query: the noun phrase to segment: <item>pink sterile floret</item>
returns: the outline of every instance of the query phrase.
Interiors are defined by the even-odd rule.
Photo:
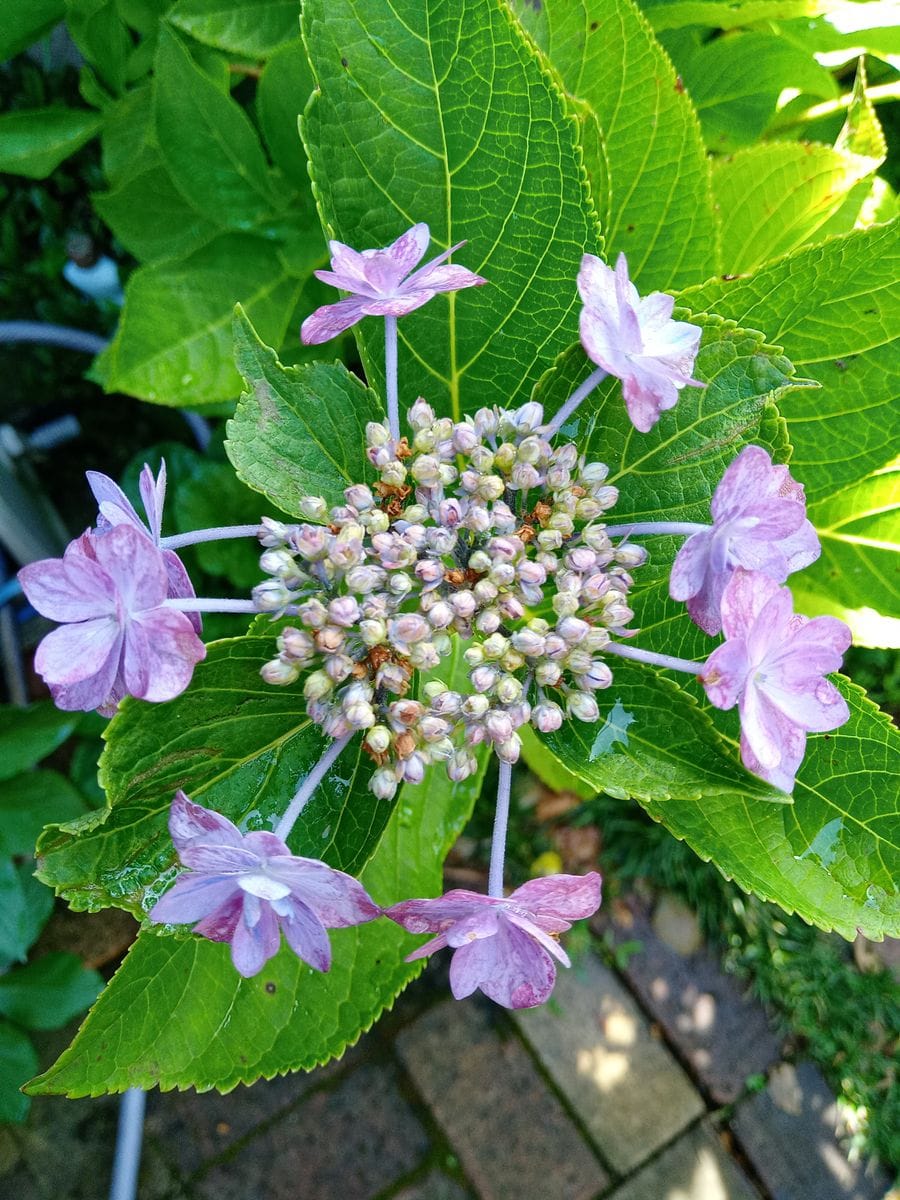
[[[35,668],[46,682],[58,707],[68,710],[96,708],[110,716],[124,694],[156,702],[172,699],[188,686],[195,664],[205,657],[206,651],[186,614],[164,606],[170,584],[165,558],[145,534],[124,523],[102,535],[84,534],[69,545],[62,559],[47,559],[30,564],[19,572],[19,580],[31,604],[45,617],[64,623],[41,641],[35,656]]]
[[[559,875],[531,880],[502,899],[460,889],[453,890],[438,898],[406,900],[385,910],[385,914],[411,933],[432,932],[439,935],[407,956],[408,962],[449,946],[454,950],[450,971],[451,991],[458,1000],[480,988],[483,993],[505,1008],[518,1009],[541,1005],[552,992],[556,976],[554,957],[568,967],[570,962],[556,936],[570,928],[572,921],[593,915],[601,901],[601,878],[595,871],[584,876]]]
[[[724,588],[737,567],[761,572],[781,584],[790,574],[812,563],[822,552],[817,534],[806,514],[803,486],[792,479],[786,466],[773,464],[767,451],[754,445],[745,447],[726,469],[710,503],[714,526],[690,536],[675,557],[670,579],[670,593],[675,600],[687,601],[688,610],[695,623],[712,636],[722,629],[720,610]]]
[[[284,842],[272,833],[260,830],[243,835],[227,817],[191,802],[180,790],[172,803],[169,822],[171,836],[186,871],[148,913],[150,921],[161,923],[194,923],[194,932],[214,941],[230,942],[232,962],[241,976],[252,977],[278,952],[282,930],[293,953],[318,971],[328,971],[332,954],[326,929],[350,926],[370,921],[381,913],[358,881],[320,861],[292,855]]]
[[[107,475],[94,471],[86,472],[88,482],[98,506],[98,521],[94,533],[100,535],[121,524],[127,524],[149,536],[156,546],[160,547],[163,513],[167,482],[166,465],[164,459],[155,478],[149,466],[145,464],[139,477],[139,487],[148,522],[143,522],[123,490]],[[166,566],[169,582],[167,594],[170,598],[195,597],[195,592],[184,564],[174,551],[163,548],[162,553]],[[200,613],[191,613],[187,616],[199,636],[202,628]]]
[[[445,263],[446,259],[465,243],[459,242],[410,275],[425,254],[430,241],[428,224],[420,223],[413,226],[385,249],[372,249],[359,252],[337,241],[330,241],[331,271],[315,271],[319,279],[351,294],[348,298],[319,308],[304,321],[300,332],[304,344],[317,344],[334,338],[367,315],[399,317],[408,314],[426,303],[437,294],[483,284],[486,280],[463,267]]]
[[[837,728],[850,718],[847,704],[835,686],[823,676],[838,670],[852,635],[841,620],[826,616],[810,619],[794,613],[791,592],[764,574],[737,569],[724,590],[722,602],[722,622],[726,641],[711,654],[700,677],[712,705],[726,710],[738,704],[741,727],[741,757],[747,769],[789,793],[804,754],[807,732],[823,732]]]
[[[583,347],[589,358],[621,381],[628,415],[637,429],[646,433],[656,424],[662,411],[674,407],[683,386],[706,386],[691,376],[702,332],[697,325],[671,320],[674,298],[658,291],[642,299],[629,278],[625,254],[619,254],[615,271],[592,254],[584,254],[578,277],[578,289],[584,304],[580,317],[580,334]]]

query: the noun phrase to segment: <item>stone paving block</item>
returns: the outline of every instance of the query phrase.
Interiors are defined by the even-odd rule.
[[[36,1098],[26,1125],[8,1127],[3,1164],[0,1170],[0,1195],[21,1200],[94,1200],[107,1194],[110,1184],[120,1100],[117,1096],[72,1101],[59,1097]],[[179,1178],[153,1145],[146,1145],[142,1154],[139,1181],[140,1200],[167,1200],[178,1188]]]
[[[370,1200],[421,1164],[431,1148],[428,1136],[399,1090],[396,1065],[385,1063],[360,1065],[332,1089],[318,1091],[201,1177],[192,1195],[211,1200]]]
[[[703,1099],[665,1046],[652,1036],[648,1023],[617,978],[591,953],[578,961],[571,970],[562,969],[550,1004],[515,1014],[517,1023],[544,1066],[590,1132],[604,1157],[621,1174],[629,1173],[705,1111]]]
[[[459,1159],[465,1173],[483,1200],[591,1200],[609,1182],[606,1174],[553,1092],[547,1087],[517,1036],[499,1026],[498,1011],[474,999],[462,1002],[446,1001],[421,1017],[398,1037],[397,1050]]]
[[[735,1135],[774,1200],[882,1200],[891,1184],[882,1172],[866,1172],[864,1164],[848,1162],[835,1134],[838,1122],[837,1106],[825,1080],[811,1063],[802,1063],[795,1069],[785,1065],[774,1075],[765,1091],[758,1093],[739,1105],[731,1123]]]
[[[192,1174],[206,1161],[217,1156],[256,1127],[272,1119],[303,1097],[309,1091],[334,1075],[342,1067],[359,1059],[359,1047],[347,1052],[343,1059],[308,1073],[298,1072],[268,1081],[262,1080],[248,1087],[241,1085],[225,1096],[214,1091],[198,1093],[193,1090],[161,1093],[156,1090],[148,1095],[144,1138],[157,1144],[184,1175]]]
[[[390,1200],[472,1200],[471,1194],[456,1181],[438,1171],[432,1171],[426,1178],[417,1183],[404,1188],[392,1195]]]
[[[780,1056],[780,1043],[772,1031],[763,1007],[744,995],[736,979],[724,974],[716,960],[702,949],[684,955],[658,935],[644,913],[619,907],[619,917],[611,926],[616,942],[639,941],[643,947],[629,958],[623,972],[648,1011],[662,1025],[668,1037],[705,1086],[716,1104],[732,1103],[743,1091],[747,1075],[764,1073]],[[672,923],[660,923],[663,932]]]
[[[759,1194],[734,1161],[725,1151],[713,1130],[704,1123],[691,1129],[613,1192],[606,1200],[758,1200]]]

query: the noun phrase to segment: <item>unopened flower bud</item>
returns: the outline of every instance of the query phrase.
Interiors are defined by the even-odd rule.
[[[368,731],[365,737],[366,744],[373,753],[378,754],[384,754],[389,750],[392,740],[391,732],[385,725],[375,724]]]
[[[513,733],[508,739],[500,743],[495,743],[494,749],[498,757],[504,762],[511,764],[516,763],[520,757],[522,744],[521,739],[518,734]]]
[[[325,501],[322,497],[301,497],[298,503],[299,514],[305,519],[320,522],[325,522],[328,517],[328,508]]]
[[[308,675],[304,684],[304,696],[311,701],[322,699],[330,694],[333,690],[334,685],[332,680],[325,672],[320,670]]]
[[[298,663],[278,657],[264,664],[260,671],[260,675],[266,683],[278,686],[284,686],[294,683],[300,675],[300,668]]]
[[[599,707],[593,696],[585,692],[577,691],[569,694],[567,698],[567,709],[570,715],[584,722],[596,722],[599,718]]]
[[[398,789],[399,783],[392,768],[385,767],[377,770],[373,773],[370,783],[370,789],[377,798],[385,800],[392,800]]]
[[[556,731],[561,727],[564,716],[562,708],[552,701],[544,701],[535,706],[532,711],[531,722],[540,733],[548,733]]]
[[[252,598],[259,612],[278,612],[291,602],[293,595],[280,580],[271,579],[262,582],[254,587],[252,591]]]

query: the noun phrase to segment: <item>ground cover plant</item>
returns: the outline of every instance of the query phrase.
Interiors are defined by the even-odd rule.
[[[31,1089],[80,1095],[155,1085],[227,1088],[337,1056],[372,1023],[435,950],[450,947],[455,995],[479,989],[511,1008],[545,1001],[564,953],[557,936],[601,902],[598,874],[531,879],[505,897],[503,870],[511,770],[520,757],[550,757],[594,789],[645,811],[745,890],[840,935],[898,936],[896,731],[861,689],[836,673],[847,645],[896,646],[896,394],[897,228],[891,184],[878,174],[887,148],[858,53],[863,50],[880,100],[895,94],[895,46],[875,19],[850,33],[801,5],[660,4],[641,11],[625,0],[368,4],[306,0],[297,36],[297,7],[180,1],[174,5],[69,4],[70,28],[86,59],[82,108],[4,116],[2,166],[38,178],[99,133],[106,184],[94,206],[135,259],[120,321],[92,376],[113,393],[211,412],[244,389],[226,424],[225,451],[239,480],[262,497],[241,522],[214,516],[166,533],[164,467],[141,472],[142,513],[105,474],[90,476],[97,516],[62,558],[27,565],[19,578],[33,606],[61,625],[43,640],[35,661],[61,708],[112,714],[100,769],[108,807],[46,830],[39,843],[40,877],[77,908],[125,907],[145,922],[138,940],[68,1051]],[[488,894],[439,892],[442,860],[477,797],[492,752],[498,804]],[[255,545],[262,580],[238,596],[204,595],[184,552],[220,553]],[[203,642],[199,614],[230,615],[234,636]],[[40,30],[22,16],[22,46]]]

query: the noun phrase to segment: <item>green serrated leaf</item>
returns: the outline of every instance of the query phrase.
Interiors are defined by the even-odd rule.
[[[41,180],[50,175],[61,162],[76,151],[100,131],[102,120],[96,113],[64,107],[51,107],[42,109],[18,110],[0,115],[0,171]]]
[[[856,185],[873,175],[879,161],[820,144],[783,142],[752,146],[716,163],[713,173],[714,192],[721,217],[721,270],[734,275],[750,272],[763,264],[814,239],[827,221],[838,211]]]
[[[724,30],[742,27],[766,21],[778,21],[806,16],[815,16],[827,10],[830,0],[642,0],[642,5],[654,29],[658,32],[698,25]]]
[[[622,250],[628,255],[630,276],[643,292],[679,287],[709,276],[716,268],[716,233],[708,164],[696,115],[671,65],[641,12],[628,0],[548,0],[537,6],[526,0],[515,0],[514,11],[558,72],[568,93],[588,105],[599,126],[601,140],[594,153],[585,145],[586,164],[600,215],[610,262]]]
[[[367,422],[384,420],[384,411],[377,396],[340,363],[319,363],[287,368],[280,364],[274,351],[263,344],[242,311],[236,312],[234,328],[237,363],[249,390],[243,393],[234,418],[228,422],[226,450],[240,478],[290,515],[299,516],[297,502],[302,496],[323,496],[332,503],[340,503],[344,487],[364,481],[367,468],[365,432]]]
[[[81,714],[61,711],[49,701],[42,701],[23,708],[3,705],[0,727],[0,780],[10,779],[24,771],[51,753],[72,733],[82,719]]]
[[[531,726],[527,724],[519,728],[518,733],[522,743],[522,758],[529,769],[546,786],[556,792],[570,791],[585,800],[593,798],[598,789],[568,769],[556,754],[550,751],[542,738],[538,736]]]
[[[31,1105],[31,1099],[19,1090],[39,1067],[39,1059],[31,1041],[25,1033],[6,1021],[0,1021],[0,1122],[22,1122],[27,1115]]]
[[[267,62],[258,82],[256,98],[257,110],[262,131],[272,159],[294,186],[299,189],[304,202],[304,216],[308,214],[312,222],[316,220],[305,153],[298,128],[299,118],[308,101],[313,88],[313,77],[304,46],[300,40],[296,39],[276,51]]]
[[[201,215],[185,201],[160,162],[130,176],[115,189],[105,193],[94,194],[92,198],[95,209],[125,248],[142,261],[151,262],[184,257],[211,241],[219,233],[218,226]]]
[[[119,14],[116,0],[66,0],[66,21],[68,32],[86,61],[92,65],[107,86],[117,94],[122,91],[127,80],[128,61],[134,47],[127,29]]]
[[[557,352],[574,339],[576,327],[575,275],[583,250],[597,250],[598,236],[588,198],[575,120],[566,114],[564,100],[506,7],[497,0],[464,0],[451,6],[440,0],[401,0],[391,6],[354,4],[351,0],[307,0],[303,14],[304,36],[318,87],[302,125],[323,225],[336,237],[359,248],[384,246],[417,221],[429,222],[437,249],[468,240],[457,259],[489,280],[489,285],[437,298],[400,322],[400,372],[406,397],[425,396],[439,412],[457,416],[486,404],[513,405],[521,400]],[[383,322],[366,318],[356,329],[369,380],[383,382]]]
[[[12,961],[24,961],[28,951],[49,918],[53,905],[53,894],[34,878],[31,863],[17,866],[10,860],[0,860],[0,972]]]
[[[219,89],[195,63],[180,40],[164,26],[161,31],[155,63],[154,92],[155,126],[161,153],[176,188],[195,209],[224,229],[247,231],[264,228],[280,206],[256,132],[241,107]]]
[[[798,608],[809,615],[827,614],[839,616],[850,625],[856,645],[900,647],[900,466],[895,465],[816,503],[808,511],[822,544],[822,557],[798,575],[790,577]]]
[[[742,886],[821,927],[853,940],[858,931],[875,940],[900,933],[900,894],[897,883],[900,830],[896,783],[900,760],[898,731],[857,686],[839,678],[837,682],[851,709],[850,722],[831,734],[810,736],[790,806],[758,806],[712,797],[699,806],[651,805],[647,811]]]
[[[231,324],[235,302],[242,302],[265,339],[279,346],[303,284],[285,270],[274,247],[260,239],[238,234],[223,234],[184,260],[146,266],[134,272],[128,282],[124,307],[116,337],[102,357],[106,388],[167,405],[195,405],[232,399],[240,392],[241,381],[232,361]]]
[[[423,963],[402,961],[416,940],[386,918],[359,927],[331,931],[334,963],[326,976],[310,970],[284,947],[256,978],[242,981],[233,970],[227,947],[193,937],[180,941],[144,931],[71,1045],[54,1066],[29,1087],[33,1094],[61,1093],[78,1096],[149,1086],[229,1090],[238,1084],[313,1067],[345,1052],[420,971]],[[480,751],[482,771],[462,783],[451,783],[441,767],[431,768],[422,786],[404,785],[376,849],[360,878],[374,899],[385,906],[409,896],[432,896],[441,891],[442,860],[467,821],[480,787],[486,755]],[[451,670],[461,674],[465,668],[458,648]]]
[[[253,0],[252,4],[244,0],[179,0],[166,16],[172,24],[199,41],[228,52],[247,55],[251,59],[266,58],[286,42],[297,38],[299,30],[299,6],[296,0]]]
[[[0,783],[0,855],[31,855],[40,832],[46,824],[71,820],[84,811],[84,802],[67,778],[54,771],[38,770],[20,775]]]
[[[749,144],[759,137],[775,115],[777,102],[785,88],[793,88],[802,93],[825,99],[835,98],[838,90],[829,72],[819,66],[811,56],[772,34],[753,31],[731,34],[702,43],[686,56],[676,56],[676,65],[697,110],[707,146],[714,151],[727,152]]]
[[[61,952],[51,952],[22,967],[0,976],[0,1014],[29,1030],[49,1030],[59,1028],[91,1005],[103,987],[103,979],[97,971],[85,969],[77,955]]]
[[[36,42],[57,23],[62,19],[65,11],[65,0],[28,0],[27,3],[16,3],[5,6],[0,32],[0,62],[6,62]]]
[[[141,916],[168,885],[176,858],[166,825],[172,797],[180,787],[196,801],[219,810],[243,828],[270,828],[287,806],[298,785],[319,758],[325,743],[320,729],[309,721],[301,687],[276,688],[262,683],[259,668],[275,654],[276,625],[270,633],[212,642],[187,691],[163,706],[127,700],[106,731],[106,746],[100,768],[110,807],[57,830],[48,830],[39,842],[40,878],[66,896],[73,908],[93,910],[115,904]],[[346,749],[306,809],[290,840],[292,852],[322,859],[343,870],[357,871],[370,855],[390,814],[391,805],[375,798],[366,785],[373,764],[357,741]]]
[[[725,793],[757,802],[783,803],[787,798],[771,785],[750,775],[695,701],[675,683],[640,665],[618,660],[614,662],[614,682],[601,699],[607,714],[602,724],[586,724],[570,719],[560,731],[545,738],[547,747],[567,769],[607,794],[623,799],[631,797],[644,803],[677,800],[705,803],[710,795]]]
[[[897,398],[900,394],[900,358],[896,351],[896,314],[900,306],[900,223],[895,221],[798,251],[749,277],[731,281],[714,280],[682,293],[686,305],[718,312],[740,324],[764,330],[769,341],[782,345],[799,373],[820,382],[820,390],[788,393],[778,402],[793,444],[792,473],[805,485],[807,501],[815,504],[882,468],[892,455],[891,442],[900,421]]]

